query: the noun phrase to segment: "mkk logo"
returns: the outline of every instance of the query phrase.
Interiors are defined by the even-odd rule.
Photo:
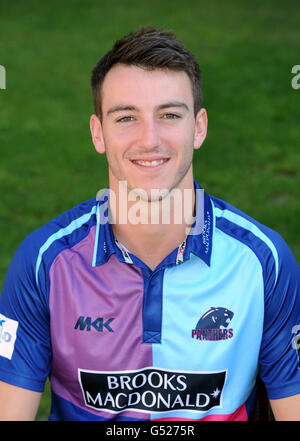
[[[226,308],[220,307],[211,307],[199,320],[196,326],[192,331],[192,338],[196,338],[198,340],[209,340],[214,341],[221,340],[225,340],[229,339],[233,337],[233,328],[227,329],[227,328],[233,317],[234,313]]]
[[[75,330],[78,329],[81,331],[90,331],[93,329],[92,328],[99,332],[104,332],[102,331],[107,330],[109,332],[114,332],[110,325],[110,324],[114,319],[115,318],[110,318],[105,321],[104,322],[104,318],[100,317],[99,317],[94,320],[93,321],[91,317],[88,317],[80,316],[77,321],[74,328]]]

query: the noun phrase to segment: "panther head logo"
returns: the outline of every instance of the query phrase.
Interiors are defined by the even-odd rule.
[[[195,329],[207,329],[218,328],[222,327],[227,328],[234,315],[234,313],[226,308],[220,307],[211,307],[199,320],[197,324]]]

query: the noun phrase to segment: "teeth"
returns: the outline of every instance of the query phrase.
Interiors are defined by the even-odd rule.
[[[134,161],[134,162],[140,165],[147,166],[156,166],[161,164],[166,161],[168,160],[164,159],[160,159],[162,160],[145,161],[140,161],[142,160],[138,161],[140,160]]]

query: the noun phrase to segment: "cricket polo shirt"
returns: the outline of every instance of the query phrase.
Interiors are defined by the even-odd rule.
[[[202,206],[197,193],[197,216],[204,212],[204,225],[200,232],[188,236],[182,246],[176,249],[153,271],[115,240],[109,223],[101,222],[103,202],[91,199],[64,213],[27,237],[16,252],[9,267],[0,299],[0,380],[36,391],[42,391],[46,378],[50,376],[52,395],[51,420],[247,420],[251,416],[258,373],[264,381],[269,398],[276,399],[300,393],[299,349],[300,345],[300,272],[298,264],[282,238],[275,232],[260,224],[228,204],[204,193]]]

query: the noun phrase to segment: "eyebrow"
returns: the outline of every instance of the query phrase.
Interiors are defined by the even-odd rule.
[[[112,107],[107,111],[107,115],[109,115],[109,114],[121,111],[131,111],[138,110],[135,106],[127,105],[117,105]]]
[[[189,110],[189,108],[187,104],[183,102],[177,101],[174,101],[170,102],[164,103],[158,106],[158,110],[164,109],[172,107],[178,107],[185,108],[188,112]]]
[[[112,107],[107,111],[107,115],[118,112],[123,111],[139,111],[139,108],[135,106],[129,105],[123,105],[119,104],[121,105],[116,105]],[[160,105],[155,109],[160,110],[175,107],[185,108],[189,112],[189,108],[187,104],[183,102],[177,101],[173,101],[171,102],[167,102]]]

